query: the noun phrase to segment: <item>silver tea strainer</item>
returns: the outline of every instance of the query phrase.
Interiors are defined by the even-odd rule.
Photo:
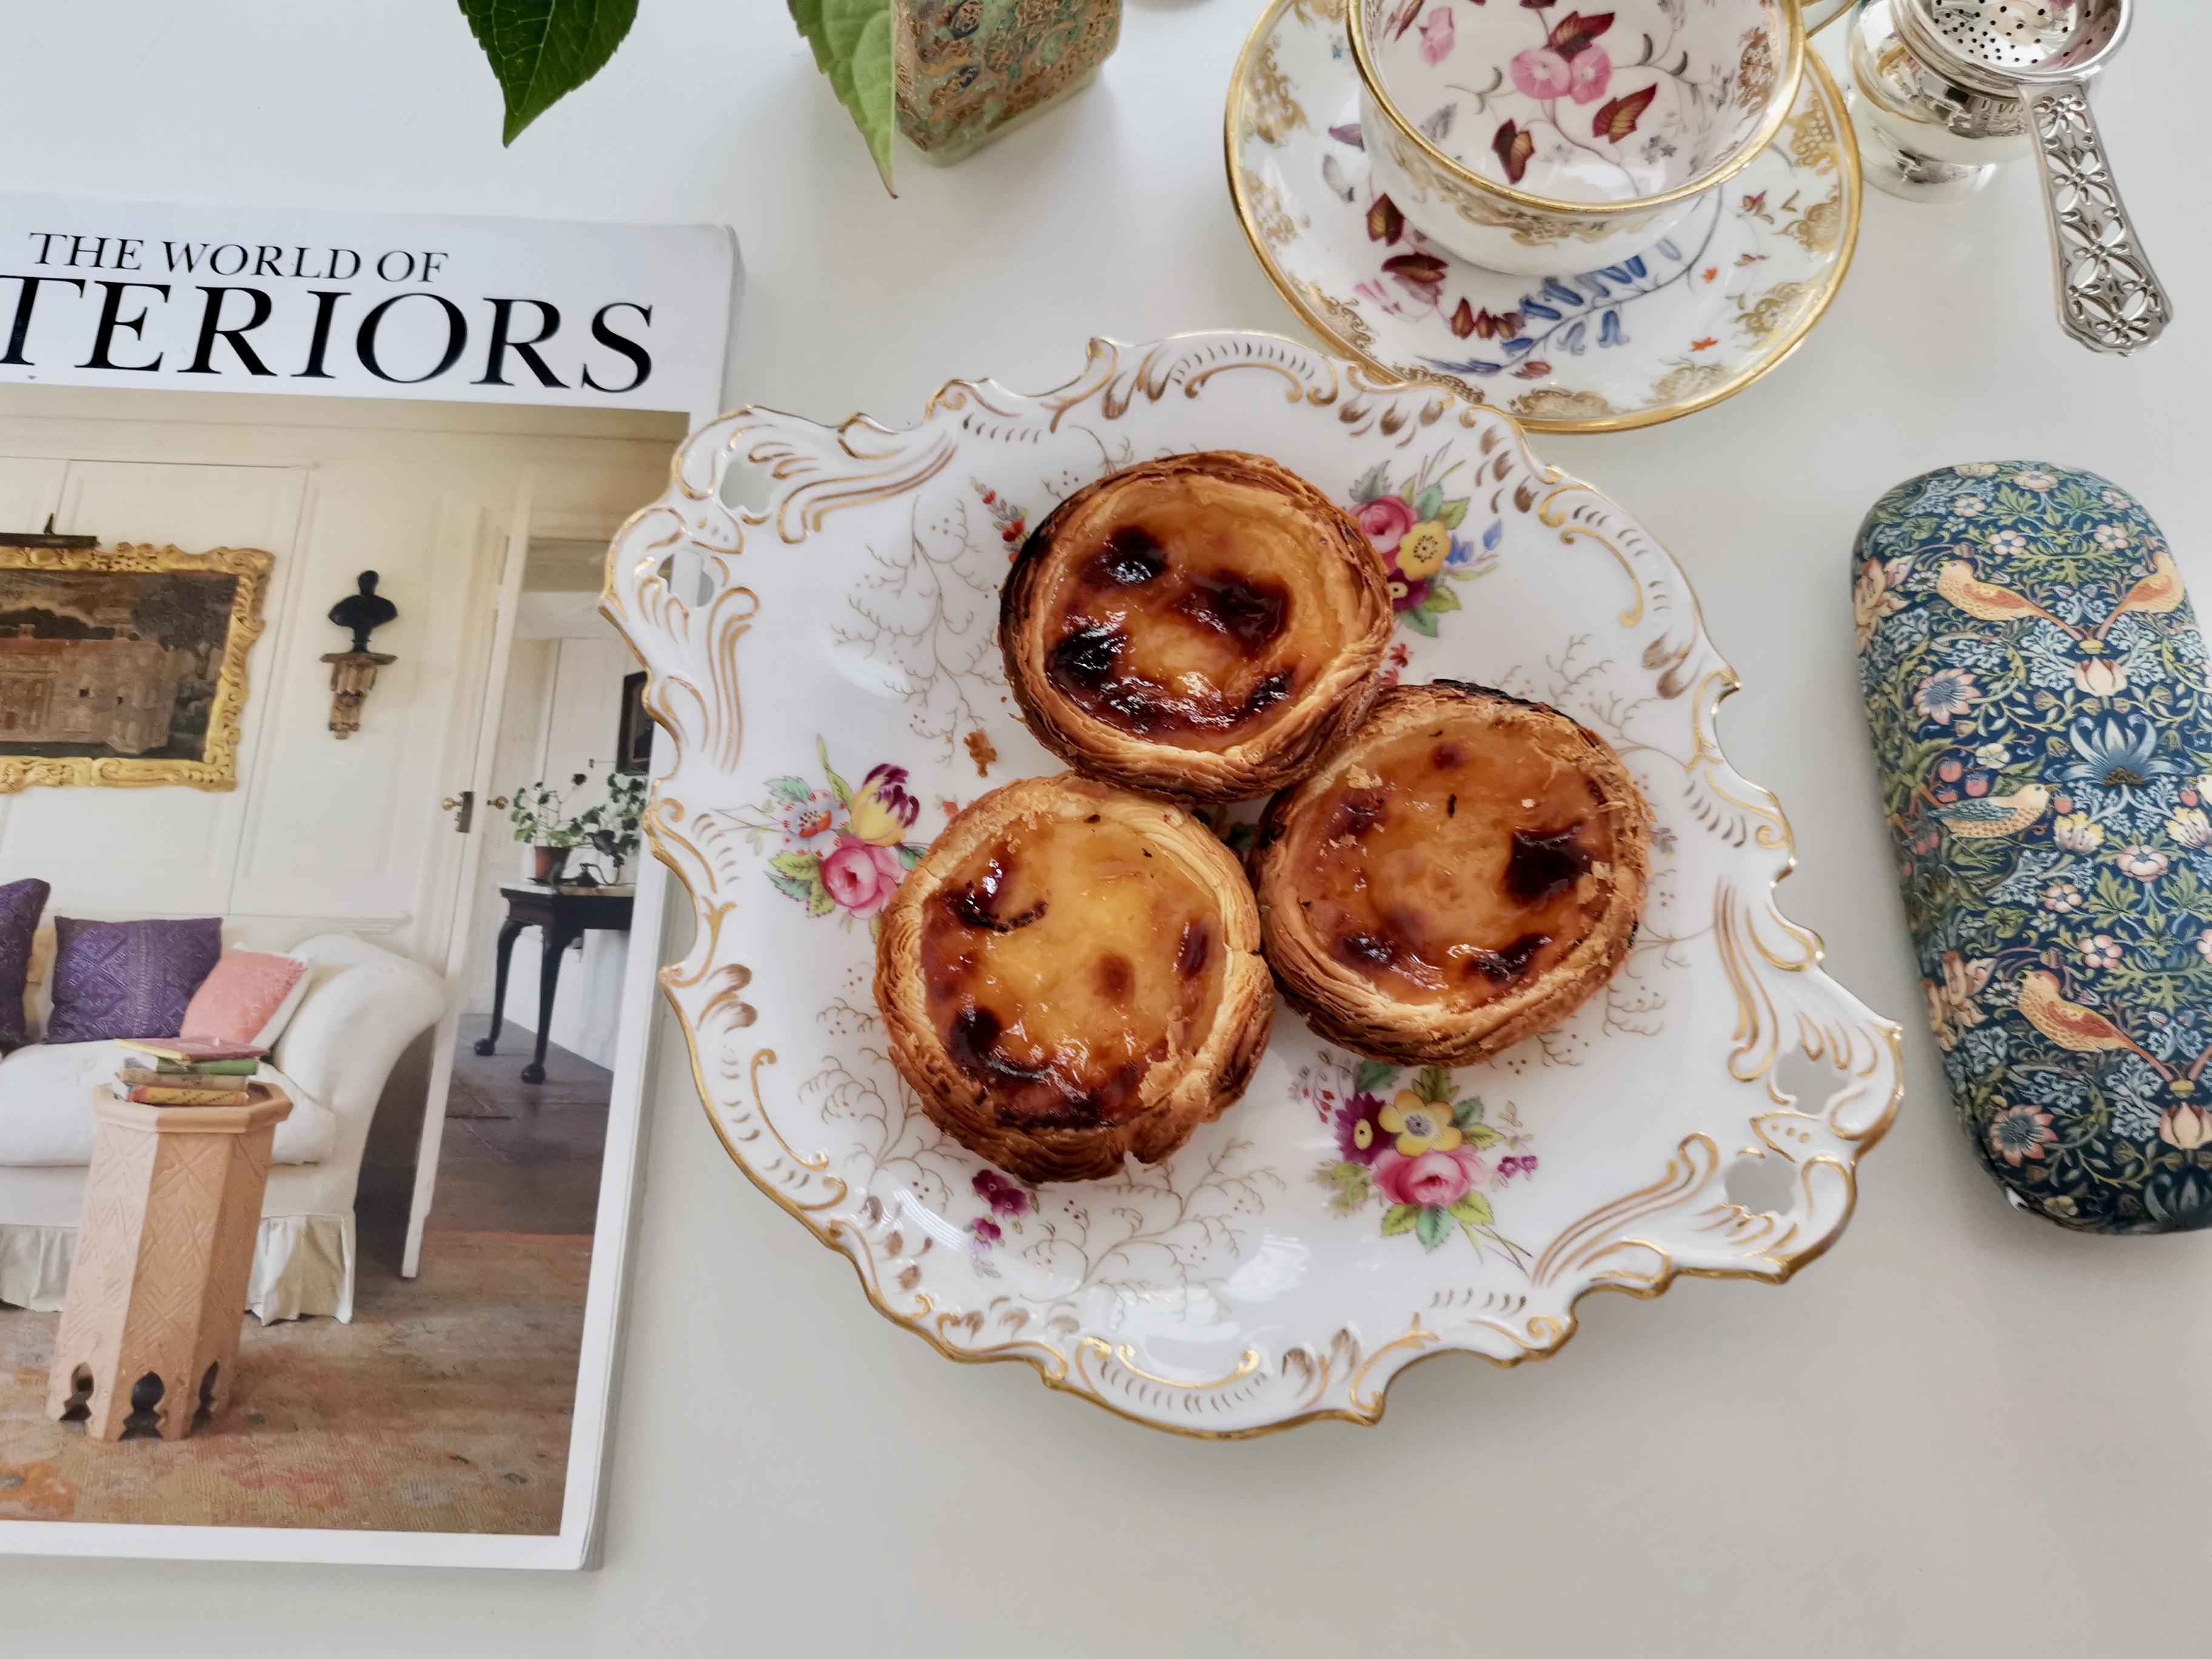
[[[2126,38],[2132,0],[1886,0],[1887,40],[1869,46],[1863,36],[1878,24],[1868,18],[1853,51],[1859,93],[1904,167],[1901,193],[1938,195],[1945,176],[1986,174],[1985,154],[2008,151],[2025,138],[2039,161],[2055,254],[2062,327],[2091,349],[2126,355],[2155,340],[2171,319],[2170,301],[2140,247],[2112,173],[2087,94],[2087,80],[2107,64]]]

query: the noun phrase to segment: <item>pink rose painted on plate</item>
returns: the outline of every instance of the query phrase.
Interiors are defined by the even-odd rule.
[[[1331,1212],[1348,1218],[1375,1204],[1382,1206],[1381,1236],[1413,1234],[1426,1251],[1438,1250],[1455,1232],[1465,1237],[1480,1256],[1494,1248],[1525,1271],[1529,1254],[1500,1231],[1489,1194],[1501,1192],[1514,1176],[1534,1177],[1537,1161],[1516,1109],[1510,1103],[1493,1117],[1477,1097],[1457,1097],[1451,1075],[1442,1067],[1425,1067],[1401,1087],[1401,1068],[1324,1051],[1321,1059],[1300,1070],[1295,1087],[1333,1133],[1335,1152],[1316,1169],[1314,1181],[1328,1192]]]
[[[834,901],[857,917],[871,917],[882,908],[895,890],[903,872],[903,866],[894,851],[849,836],[841,837],[836,848],[821,860],[821,880]]]
[[[1431,1150],[1411,1159],[1388,1152],[1375,1164],[1375,1184],[1395,1204],[1447,1208],[1460,1200],[1489,1174],[1485,1163],[1473,1147],[1462,1144],[1449,1152]]]
[[[920,860],[924,847],[904,838],[918,822],[921,805],[911,792],[908,769],[887,762],[871,768],[856,790],[830,765],[825,741],[817,738],[817,748],[825,786],[793,775],[770,779],[765,801],[726,815],[758,852],[767,852],[772,836],[780,847],[766,859],[768,880],[780,891],[805,905],[810,915],[875,921],[906,872]]]
[[[1376,550],[1386,556],[1395,553],[1405,532],[1419,520],[1410,503],[1396,495],[1378,495],[1354,506],[1353,517]]]

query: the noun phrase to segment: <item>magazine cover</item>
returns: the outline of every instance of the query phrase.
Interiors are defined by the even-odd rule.
[[[611,536],[664,486],[676,441],[717,408],[737,283],[736,246],[726,229],[404,217],[0,197],[0,1551],[565,1566],[592,1559],[665,875],[640,848],[653,739],[637,661],[599,611]]]

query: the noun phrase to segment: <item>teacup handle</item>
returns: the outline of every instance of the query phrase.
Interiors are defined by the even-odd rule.
[[[2094,351],[2125,356],[2154,341],[2171,320],[2171,301],[2141,247],[2114,179],[2082,82],[2070,81],[2024,89],[2022,98],[2033,128],[2057,268],[2060,320],[2065,332]]]
[[[1800,0],[1800,9],[1808,36],[1818,33],[1857,3],[1857,0]]]

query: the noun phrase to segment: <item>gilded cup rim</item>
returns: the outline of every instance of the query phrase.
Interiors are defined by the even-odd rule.
[[[1618,201],[1589,202],[1557,198],[1524,191],[1473,171],[1448,154],[1410,122],[1388,91],[1372,59],[1363,0],[1342,0],[1352,52],[1363,89],[1395,129],[1450,178],[1486,194],[1526,209],[1571,216],[1607,216],[1644,212],[1704,195],[1734,177],[1772,143],[1794,106],[1803,78],[1809,43],[1800,0],[1776,0],[1776,9],[1782,15],[1786,41],[1786,62],[1759,123],[1723,161],[1703,175],[1662,192]]]

